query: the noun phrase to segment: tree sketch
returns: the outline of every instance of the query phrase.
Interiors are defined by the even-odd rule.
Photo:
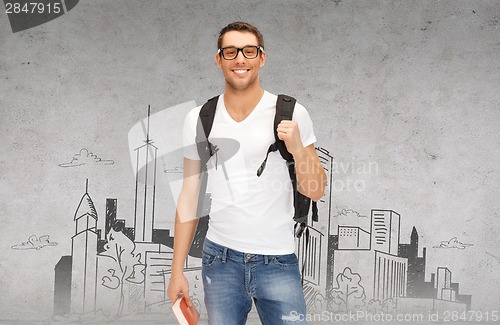
[[[370,314],[379,314],[383,313],[388,314],[392,314],[396,312],[397,310],[397,306],[396,301],[392,298],[387,298],[382,301],[378,300],[371,299],[368,303],[366,307],[366,311]]]
[[[111,258],[115,261],[116,265],[115,269],[108,269],[108,275],[102,278],[102,285],[111,289],[120,289],[120,302],[117,311],[117,317],[123,312],[125,298],[124,295],[124,287],[125,281],[135,284],[140,284],[144,282],[145,276],[145,269],[146,265],[141,263],[141,253],[135,254],[135,243],[133,242],[121,232],[110,230],[104,252],[99,255],[103,256],[107,256]]]
[[[397,304],[395,299],[391,298],[386,298],[382,303],[382,311],[387,314],[392,314],[396,312],[397,310]]]
[[[359,309],[365,305],[365,298],[366,298],[363,286],[360,284],[361,278],[359,274],[353,273],[349,267],[346,267],[343,272],[338,274],[336,278],[337,286],[331,290],[330,296],[330,305],[329,307],[336,311],[346,311]]]
[[[376,300],[371,299],[368,303],[366,307],[366,309],[367,313],[372,314],[378,314],[382,312],[382,304],[378,299]]]

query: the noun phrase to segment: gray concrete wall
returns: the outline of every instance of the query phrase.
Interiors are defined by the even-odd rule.
[[[90,180],[89,191],[101,216],[105,215],[105,197],[118,198],[119,211],[129,211],[134,205],[134,175],[127,136],[132,127],[146,116],[148,104],[154,113],[193,100],[199,104],[223,90],[223,79],[214,61],[217,32],[230,21],[243,20],[256,24],[264,34],[268,59],[260,77],[266,90],[293,95],[310,110],[318,139],[317,145],[328,150],[335,160],[331,215],[342,217],[344,208],[369,217],[371,209],[389,209],[401,214],[401,243],[408,243],[413,225],[418,229],[420,250],[427,246],[427,281],[438,266],[447,266],[453,273],[453,282],[460,282],[460,293],[472,295],[472,310],[493,311],[500,306],[499,201],[500,140],[498,130],[500,119],[500,2],[494,1],[241,1],[205,2],[183,1],[100,1],[82,1],[67,14],[40,26],[13,34],[6,14],[0,14],[0,194],[0,292],[0,319],[50,319],[53,311],[54,267],[63,255],[71,255],[71,240],[75,227],[72,217],[85,190],[85,178]],[[83,148],[114,164],[98,163],[76,168],[62,168]],[[58,245],[28,250],[11,249],[28,241],[29,235],[47,236]],[[160,227],[171,227],[173,206],[166,203],[160,206],[157,222]],[[455,237],[459,248],[437,248]]]

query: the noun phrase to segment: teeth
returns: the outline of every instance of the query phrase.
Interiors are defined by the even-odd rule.
[[[248,71],[246,70],[233,70],[235,73],[242,74]]]

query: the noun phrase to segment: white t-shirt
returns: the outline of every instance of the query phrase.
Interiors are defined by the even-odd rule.
[[[206,238],[216,243],[241,252],[268,255],[290,254],[295,250],[293,230],[294,222],[292,218],[294,213],[292,188],[286,163],[278,151],[270,153],[265,169],[259,178],[256,172],[264,160],[269,147],[274,141],[274,121],[277,96],[265,91],[263,96],[250,115],[240,122],[233,120],[226,110],[223,94],[219,97],[213,125],[209,137],[210,141],[218,147],[217,155],[212,156],[208,163],[208,178],[207,193],[211,193],[211,205],[209,227]],[[195,144],[196,128],[201,106],[191,110],[186,116],[183,131],[184,157],[193,160],[200,160]],[[298,124],[303,145],[308,146],[316,141],[311,120],[305,108],[296,102],[293,118]]]

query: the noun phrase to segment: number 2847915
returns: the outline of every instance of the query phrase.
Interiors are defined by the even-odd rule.
[[[47,3],[47,4],[35,2],[24,3],[10,2],[5,2],[6,9],[6,13],[9,14],[41,14],[45,13],[49,14],[52,13],[57,14],[61,12],[61,3],[57,2],[58,3]]]

